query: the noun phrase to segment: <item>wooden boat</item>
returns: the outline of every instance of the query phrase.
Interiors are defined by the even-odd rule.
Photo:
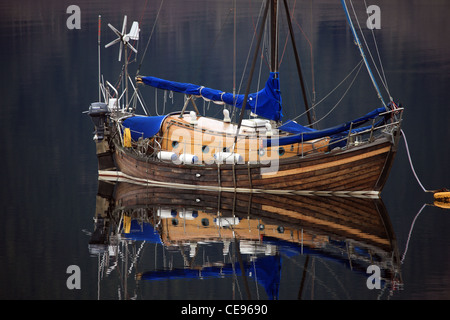
[[[282,255],[311,255],[333,261],[365,276],[367,267],[372,264],[380,267],[383,286],[396,290],[402,283],[399,255],[396,239],[387,211],[381,199],[346,197],[312,196],[223,193],[199,190],[176,190],[121,182],[113,184],[100,180],[95,220],[96,228],[90,243],[91,252],[97,254],[115,251],[108,247],[119,245],[118,238],[127,241],[142,241],[162,245],[171,252],[180,252],[185,262],[182,266],[145,272],[137,275],[140,280],[165,280],[183,277],[207,278],[217,268],[217,275],[226,275],[225,268],[230,270],[235,262],[213,261],[206,265],[200,265],[196,256],[203,245],[214,245],[228,258],[231,244],[238,246],[244,270],[237,263],[235,271],[245,273],[248,266],[252,272],[255,266],[251,261],[277,260]],[[275,264],[264,267],[266,273],[279,277],[280,269]],[[262,266],[257,261],[256,266]]]
[[[124,92],[127,97],[123,107],[119,108],[118,93],[109,96],[105,86],[101,86],[105,101],[92,103],[88,112],[95,125],[95,137],[100,175],[111,176],[111,172],[162,185],[176,185],[180,187],[240,192],[257,192],[276,193],[281,190],[287,192],[323,192],[378,196],[386,182],[394,159],[399,141],[403,108],[399,107],[392,99],[386,104],[383,99],[365,56],[344,0],[342,2],[352,31],[381,102],[381,107],[343,124],[322,130],[314,129],[310,118],[313,113],[304,94],[304,102],[310,123],[306,126],[290,120],[283,122],[278,65],[277,35],[276,30],[279,1],[268,0],[264,10],[248,84],[245,94],[234,94],[187,83],[181,83],[147,76],[136,76],[136,84],[144,84],[160,89],[185,94],[186,98],[182,111],[162,116],[136,115],[137,87],[133,84],[134,102],[128,102],[128,80]],[[272,55],[270,74],[264,88],[256,93],[249,93],[254,68],[269,10],[271,23]],[[239,119],[235,123],[231,122],[228,110],[224,109],[224,119],[216,119],[200,115],[195,102],[197,98],[240,109]],[[107,45],[119,42],[125,49],[125,57],[128,47],[136,51],[130,44],[130,39],[138,39],[137,22],[133,23],[130,33],[126,34],[126,18],[121,33],[110,25],[119,38]],[[293,35],[288,6],[284,1],[294,52],[297,52]],[[305,93],[300,64],[296,61],[303,93]],[[246,108],[259,117],[244,118]],[[125,65],[125,79],[129,79],[127,61]],[[186,109],[190,104],[194,110],[187,113]]]

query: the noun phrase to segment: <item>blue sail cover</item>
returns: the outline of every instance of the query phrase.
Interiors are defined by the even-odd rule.
[[[144,138],[150,138],[159,132],[162,123],[167,116],[166,114],[162,116],[135,116],[125,119],[122,124],[124,128],[128,128],[130,129],[132,140],[137,141],[140,137]]]
[[[279,142],[274,142],[274,145],[286,145],[326,137],[347,134],[351,127],[353,133],[369,129],[371,126],[355,129],[370,120],[375,118],[386,111],[385,107],[380,107],[359,118],[353,120],[337,126],[321,130],[317,130],[305,127],[292,121],[286,123],[279,127],[279,129],[294,134],[288,136],[279,138]],[[272,144],[271,139],[267,139],[262,142],[269,148]],[[384,119],[382,119],[374,126],[378,126],[384,123]]]
[[[244,94],[235,95],[218,90],[188,83],[183,83],[171,81],[149,76],[145,77],[141,77],[143,83],[156,88],[202,97],[205,99],[221,104],[226,104],[242,108],[245,96]],[[270,120],[280,121],[282,117],[282,101],[280,91],[280,85],[278,73],[271,72],[269,78],[266,83],[264,88],[256,93],[252,93],[248,95],[248,99],[246,105],[246,109],[250,109],[253,113]]]

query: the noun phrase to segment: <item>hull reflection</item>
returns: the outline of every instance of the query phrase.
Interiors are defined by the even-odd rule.
[[[122,182],[114,183],[99,181],[95,219],[95,228],[88,247],[92,254],[102,256],[104,262],[111,258],[118,259],[125,243],[155,243],[167,251],[180,253],[181,261],[178,266],[173,261],[154,268],[145,265],[148,271],[138,272],[133,276],[136,281],[169,281],[173,279],[199,279],[233,277],[239,276],[246,288],[250,277],[263,287],[269,299],[278,299],[279,293],[282,258],[300,255],[312,256],[332,260],[365,277],[370,276],[366,272],[369,265],[377,265],[381,272],[380,285],[391,290],[398,289],[402,283],[397,245],[389,217],[381,199],[371,199],[344,197],[330,197],[287,195],[222,193],[190,190],[172,190],[167,188],[149,187]],[[215,252],[212,260],[199,257],[200,247],[213,246]],[[103,268],[112,267],[107,263],[102,263]],[[251,293],[247,289],[247,298],[252,298]]]

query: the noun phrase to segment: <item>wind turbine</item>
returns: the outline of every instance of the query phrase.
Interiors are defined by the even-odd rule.
[[[115,27],[108,23],[108,25],[112,31],[119,37],[104,46],[107,48],[119,42],[120,42],[120,46],[119,55],[118,61],[121,61],[121,57],[124,44],[125,46],[125,50],[127,46],[128,47],[137,54],[137,50],[128,42],[131,40],[138,40],[139,38],[139,25],[137,21],[134,21],[131,28],[129,33],[125,33],[126,31],[127,17],[125,14],[123,23],[122,32],[118,31]]]
[[[127,67],[128,63],[127,54],[127,48],[130,48],[133,52],[137,53],[137,50],[128,42],[131,40],[139,40],[139,23],[136,21],[133,22],[129,33],[126,33],[127,17],[125,14],[123,23],[122,32],[118,31],[115,27],[108,23],[109,28],[117,35],[116,39],[105,45],[105,49],[115,44],[120,42],[120,47],[119,52],[118,61],[121,61],[122,52],[125,48],[125,70],[126,92],[126,106],[128,109],[128,74]]]

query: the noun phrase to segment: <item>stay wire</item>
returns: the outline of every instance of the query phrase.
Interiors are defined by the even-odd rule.
[[[246,72],[250,58],[253,45],[255,39],[257,34],[257,29],[259,25],[262,14],[264,7],[264,0],[261,4],[257,22],[255,28],[247,55],[246,61],[243,69],[238,89],[237,90],[236,95],[239,95],[243,84]],[[230,118],[234,118],[237,112],[236,108],[237,107],[233,106],[233,110]]]
[[[366,48],[374,66],[377,73],[383,86],[388,94],[390,99],[391,99],[391,96],[388,88],[387,85],[383,79],[373,57],[373,56],[369,47],[362,31],[362,29],[360,25],[359,20],[355,11],[352,0],[350,0],[350,2],[353,12],[356,21],[362,38],[364,42]]]
[[[346,90],[343,95],[328,113],[324,116],[318,120],[311,124],[312,125],[316,124],[323,120],[325,118],[338,106],[350,89],[355,81],[361,69],[363,64],[363,60],[361,59],[358,63],[342,81],[323,98],[317,103],[313,105],[311,109],[315,109],[321,103],[326,99],[345,82],[353,72],[357,69],[358,69],[356,74],[351,82],[349,86]],[[290,120],[294,121],[300,117],[305,115],[307,113],[306,111],[302,113]]]
[[[143,61],[147,51],[155,29],[160,13],[164,0],[161,0],[161,1],[157,14],[156,18],[152,28],[151,33],[148,39],[144,52],[142,56],[141,61],[137,69],[136,75],[139,75],[139,72],[141,68]]]
[[[384,70],[383,64],[381,58],[375,35],[373,28],[371,28],[371,31],[375,48],[377,53],[379,64],[380,62],[380,67],[384,82],[387,92],[391,101],[392,101],[392,98],[388,88],[389,88],[386,76]],[[367,10],[368,9],[367,5],[366,0],[364,0],[364,5],[365,3],[366,11],[369,18],[369,14]]]

